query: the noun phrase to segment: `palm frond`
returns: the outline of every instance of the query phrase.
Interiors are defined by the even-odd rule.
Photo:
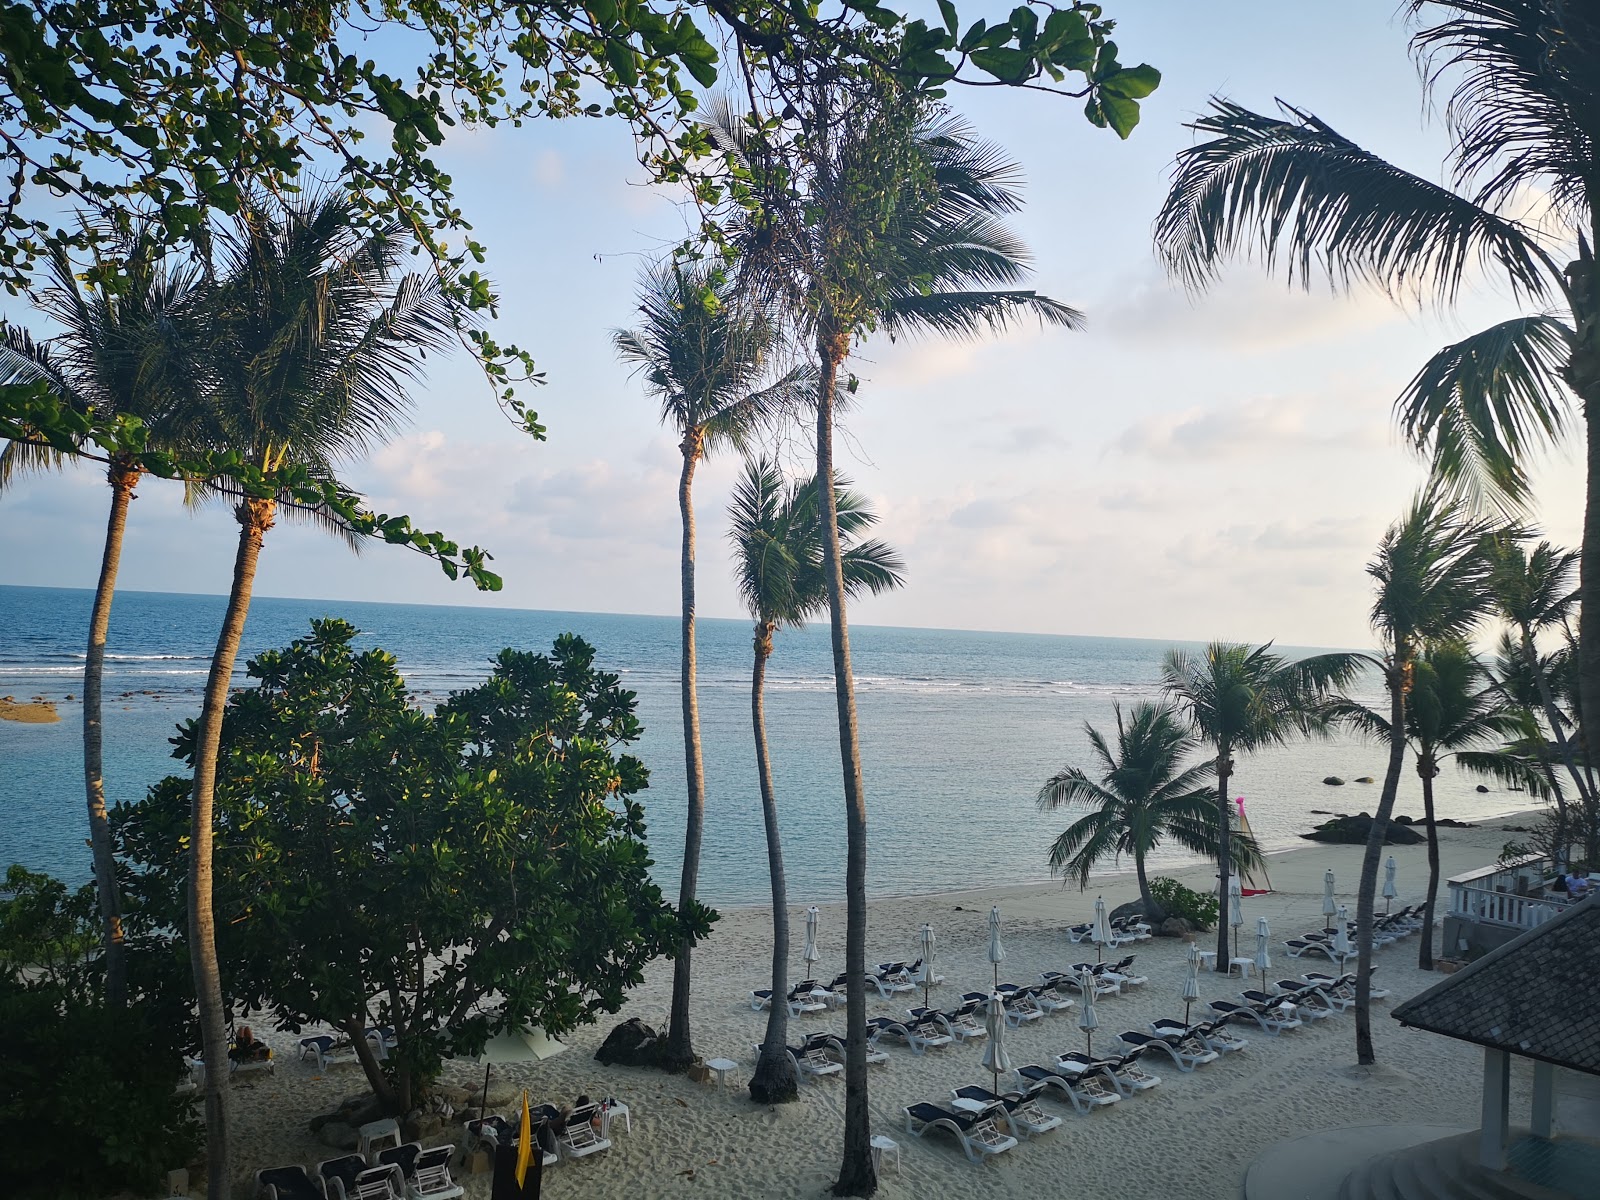
[[[1489,583],[1490,565],[1483,545],[1493,526],[1472,514],[1466,503],[1435,484],[1418,493],[1403,517],[1387,529],[1367,570],[1376,585],[1370,620],[1392,652],[1407,659],[1421,642],[1465,641],[1490,606]]]
[[[1463,489],[1476,506],[1491,502],[1509,510],[1521,506],[1528,499],[1527,457],[1534,449],[1553,443],[1566,434],[1571,422],[1570,398],[1561,375],[1573,348],[1573,331],[1553,316],[1528,316],[1505,321],[1442,349],[1423,366],[1395,403],[1400,430],[1415,447],[1430,452],[1433,475]]]
[[[926,294],[911,294],[895,297],[887,306],[882,316],[882,328],[892,339],[926,334],[960,338],[974,338],[1006,329],[1019,318],[1034,317],[1043,325],[1056,325],[1076,330],[1083,327],[1084,317],[1078,310],[1032,291],[988,292],[937,291]]]
[[[1263,115],[1216,97],[1211,112],[1190,127],[1209,139],[1179,154],[1170,191],[1156,220],[1155,237],[1161,258],[1190,288],[1201,289],[1215,277],[1224,261],[1237,255],[1260,257],[1270,271],[1282,266],[1288,280],[1308,286],[1314,274],[1324,274],[1341,289],[1365,280],[1393,294],[1432,294],[1445,301],[1453,300],[1470,266],[1499,266],[1518,294],[1536,298],[1545,295],[1555,281],[1541,248],[1522,227],[1445,188],[1400,169],[1358,146],[1311,113],[1280,102],[1281,117]]]

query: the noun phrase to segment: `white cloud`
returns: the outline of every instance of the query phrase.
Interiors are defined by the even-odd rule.
[[[1367,450],[1387,444],[1382,427],[1369,422],[1354,425],[1338,419],[1348,411],[1333,402],[1302,397],[1265,397],[1213,407],[1200,407],[1148,417],[1125,429],[1112,446],[1123,454],[1160,460],[1233,459],[1315,450]]]

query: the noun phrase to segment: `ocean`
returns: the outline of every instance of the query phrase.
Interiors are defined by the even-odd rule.
[[[1091,767],[1084,722],[1113,730],[1113,705],[1158,696],[1159,662],[1170,641],[879,627],[860,625],[851,627],[869,817],[869,888],[874,895],[900,895],[1047,879],[1047,848],[1070,817],[1037,811],[1034,798],[1042,782],[1065,763]],[[252,605],[240,660],[301,635],[316,616],[340,616],[397,657],[412,690],[424,705],[481,680],[499,648],[547,649],[560,632],[577,632],[597,648],[597,662],[636,692],[645,734],[633,749],[652,772],[644,797],[656,875],[669,897],[676,897],[684,814],[684,772],[678,692],[678,620],[669,617],[261,598]],[[14,861],[79,883],[89,877],[79,702],[83,653],[92,594],[86,590],[0,586],[0,695],[58,702],[62,722],[37,726],[0,720],[0,869]],[[196,715],[225,599],[220,596],[125,592],[116,597],[106,663],[104,759],[109,801],[138,800],[154,780],[181,771],[168,742],[178,722]],[[768,674],[768,721],[792,904],[841,899],[844,873],[843,804],[827,625],[779,634]],[[769,894],[749,712],[751,628],[744,620],[702,619],[698,626],[707,805],[700,897],[715,906],[761,904]],[[1325,775],[1382,777],[1384,748],[1342,736],[1241,758],[1233,783],[1265,848],[1291,849],[1318,818],[1311,810],[1358,811],[1376,806],[1377,785],[1325,786]],[[1440,814],[1473,821],[1527,807],[1524,793],[1474,791],[1476,781],[1448,768],[1435,787]],[[1408,764],[1397,812],[1420,814],[1420,787]],[[1181,849],[1162,848],[1153,868],[1192,861]]]

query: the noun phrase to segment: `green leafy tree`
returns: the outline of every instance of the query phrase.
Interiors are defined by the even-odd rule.
[[[1600,276],[1592,253],[1600,226],[1600,170],[1593,114],[1600,103],[1600,14],[1591,6],[1559,0],[1407,0],[1409,14],[1432,22],[1417,30],[1411,45],[1427,80],[1448,77],[1456,83],[1445,112],[1452,136],[1451,188],[1402,170],[1355,143],[1309,112],[1285,104],[1279,116],[1259,114],[1224,99],[1192,127],[1206,139],[1183,153],[1156,227],[1157,245],[1173,270],[1194,288],[1207,285],[1227,258],[1250,253],[1305,284],[1316,267],[1326,269],[1337,286],[1366,280],[1390,290],[1452,302],[1469,273],[1482,266],[1500,273],[1517,297],[1546,310],[1504,321],[1442,349],[1424,364],[1396,402],[1402,428],[1418,446],[1430,448],[1435,473],[1470,492],[1514,507],[1528,499],[1527,466],[1541,445],[1566,434],[1577,396],[1587,445],[1600,446]],[[1580,687],[1585,710],[1600,711],[1600,475],[1590,469],[1582,546]],[[1525,195],[1548,197],[1548,210],[1535,226],[1525,218]]]
[[[1235,873],[1229,783],[1235,769],[1235,754],[1247,754],[1286,744],[1294,736],[1321,736],[1328,728],[1322,705],[1331,690],[1343,687],[1359,669],[1358,657],[1347,654],[1324,654],[1293,661],[1270,647],[1213,642],[1198,656],[1177,648],[1168,652],[1162,664],[1163,691],[1187,717],[1200,740],[1216,749],[1215,855],[1218,866],[1219,896],[1229,895],[1229,879]],[[1218,923],[1217,968],[1220,972],[1230,957],[1227,923]]]
[[[684,850],[679,905],[687,912],[696,902],[705,802],[703,754],[697,692],[695,567],[696,533],[692,488],[698,462],[723,446],[742,448],[755,430],[771,423],[795,404],[810,373],[804,369],[774,372],[778,329],[762,309],[741,303],[728,276],[718,268],[665,263],[647,273],[641,287],[640,328],[615,332],[613,339],[619,358],[643,372],[648,390],[660,401],[662,419],[677,435],[682,459],[677,497],[682,531],[680,563],[681,637],[680,678],[687,796]],[[668,1039],[664,1063],[671,1070],[686,1070],[693,1060],[690,1024],[691,954],[687,943],[676,954]]]
[[[1377,590],[1369,619],[1382,644],[1379,654],[1367,660],[1380,670],[1389,700],[1388,729],[1411,729],[1408,701],[1417,685],[1417,663],[1428,646],[1464,642],[1488,610],[1489,563],[1483,551],[1486,524],[1472,517],[1464,500],[1446,497],[1436,486],[1418,495],[1404,516],[1386,531],[1367,570]],[[1358,965],[1355,1012],[1357,1057],[1362,1066],[1375,1062],[1370,1020],[1372,935],[1378,868],[1397,794],[1407,743],[1406,737],[1390,737],[1386,774],[1364,852],[1358,895]],[[1425,710],[1421,720],[1431,723],[1438,710]]]
[[[798,628],[827,608],[816,479],[790,483],[771,458],[748,459],[730,504],[730,538],[735,548],[735,573],[740,594],[753,620],[752,719],[773,902],[772,1002],[761,1052],[749,1089],[756,1103],[776,1103],[796,1099],[797,1085],[793,1063],[784,1049],[787,1039],[788,904],[776,797],[768,746],[764,696],[766,665],[774,650],[773,636],[782,628]],[[877,593],[903,585],[903,564],[898,554],[878,539],[859,540],[877,519],[864,500],[841,476],[835,486],[846,593],[853,596],[864,590]]]
[[[842,369],[855,344],[877,330],[896,338],[917,335],[975,337],[1031,316],[1046,324],[1076,326],[1080,317],[1072,308],[1030,290],[1011,288],[1028,274],[1028,252],[1003,219],[1021,206],[1014,165],[960,121],[877,80],[858,87],[822,85],[806,89],[791,114],[770,123],[721,111],[715,132],[719,143],[750,179],[757,201],[733,234],[745,286],[784,313],[800,342],[814,349],[819,365],[816,411],[817,479],[835,478],[833,439]],[[871,1159],[866,1067],[866,809],[848,632],[842,548],[833,489],[818,485],[847,822],[846,899],[847,1036],[844,1159],[834,1190],[839,1195],[871,1195],[877,1187]]]
[[[213,908],[213,808],[224,712],[264,538],[291,494],[273,481],[289,478],[332,480],[334,463],[384,439],[408,410],[408,385],[419,375],[425,351],[446,347],[453,324],[449,302],[434,278],[399,271],[407,240],[400,225],[376,236],[356,224],[348,201],[310,197],[279,205],[252,207],[216,238],[215,287],[208,304],[206,353],[211,440],[260,473],[267,486],[238,495],[235,513],[240,529],[230,591],[206,684],[194,748],[187,921],[205,1060],[213,1066],[224,1061],[228,1049]],[[209,1189],[224,1195],[230,1178],[226,1071],[206,1071]]]
[[[1419,946],[1419,970],[1433,970],[1433,924],[1440,878],[1440,859],[1433,781],[1440,775],[1444,761],[1454,755],[1458,766],[1473,773],[1526,786],[1530,769],[1526,759],[1505,749],[1476,749],[1490,742],[1526,734],[1529,714],[1513,703],[1468,646],[1448,641],[1424,647],[1414,661],[1412,689],[1406,702],[1406,735],[1415,757],[1415,768],[1422,786],[1429,878],[1424,910],[1425,924]],[[1347,700],[1338,705],[1340,719],[1387,744],[1392,731],[1386,716]]]
[[[58,247],[49,256],[49,285],[36,294],[36,308],[62,330],[47,342],[36,341],[24,330],[9,326],[0,353],[0,385],[42,382],[75,409],[138,418],[148,436],[147,447],[180,452],[194,450],[200,400],[197,348],[201,286],[193,267],[169,267],[147,239],[125,253],[126,275],[117,291],[102,284],[80,284],[73,264]],[[103,751],[102,679],[107,636],[128,511],[143,473],[140,454],[126,448],[105,463],[111,496],[101,565],[91,611],[83,680],[83,759],[90,839],[106,960],[108,1005],[121,1008],[127,993],[126,956],[114,862],[107,830]],[[20,471],[60,467],[74,457],[47,447],[13,440],[0,449],[0,490]]]
[[[1082,814],[1053,841],[1048,859],[1052,873],[1076,879],[1081,890],[1087,888],[1093,867],[1106,859],[1128,854],[1133,860],[1143,905],[1149,919],[1159,922],[1169,915],[1153,894],[1146,873],[1146,857],[1168,837],[1191,852],[1215,858],[1218,848],[1210,783],[1216,767],[1212,761],[1185,766],[1184,761],[1201,743],[1199,737],[1172,705],[1142,702],[1132,705],[1125,720],[1120,704],[1115,706],[1117,733],[1115,750],[1090,722],[1084,726],[1100,777],[1096,779],[1079,766],[1066,766],[1039,789],[1037,801],[1041,810],[1065,809]],[[1237,834],[1229,845],[1235,866],[1242,871],[1261,866],[1261,854],[1253,838]]]
[[[418,707],[390,654],[352,647],[357,629],[332,619],[313,622],[310,634],[249,663],[253,686],[234,695],[226,712],[217,790],[218,953],[227,968],[229,996],[243,1010],[269,1009],[284,1029],[318,1021],[339,1029],[353,1044],[375,1094],[397,1115],[416,1106],[447,1054],[476,1054],[493,1034],[535,1024],[558,1036],[619,1008],[647,962],[676,945],[680,922],[650,879],[641,793],[648,773],[624,748],[640,736],[634,695],[594,664],[594,650],[576,636],[562,636],[549,655],[503,650],[484,684],[452,694],[432,715]],[[158,925],[181,914],[187,878],[182,841],[187,826],[188,780],[173,776],[154,786],[146,802],[118,807],[115,822],[122,854],[138,874],[145,921]],[[392,1026],[400,1045],[380,1063],[363,1035],[370,1025]],[[192,763],[198,750],[199,723],[190,721],[178,737],[176,755]]]

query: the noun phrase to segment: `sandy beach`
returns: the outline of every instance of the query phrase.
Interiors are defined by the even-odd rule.
[[[1376,1010],[1377,1069],[1354,1069],[1353,1018],[1347,1014],[1275,1038],[1243,1028],[1249,1048],[1189,1074],[1157,1065],[1162,1085],[1085,1117],[1049,1101],[1065,1124],[980,1166],[969,1162],[951,1140],[937,1135],[923,1141],[905,1132],[901,1106],[923,1100],[946,1102],[951,1087],[986,1081],[978,1044],[934,1049],[919,1057],[897,1043],[870,1076],[874,1130],[900,1143],[901,1173],[885,1172],[881,1196],[984,1196],[1033,1200],[1062,1191],[1096,1196],[1236,1197],[1244,1168],[1267,1146],[1304,1132],[1337,1126],[1421,1122],[1472,1127],[1477,1123],[1482,1055],[1469,1045],[1402,1028],[1387,1015],[1393,1005],[1444,978],[1416,970],[1416,935],[1379,950],[1377,982],[1392,993]],[[837,1170],[843,1094],[838,1076],[802,1084],[800,1102],[777,1109],[753,1105],[745,1088],[766,1017],[750,1010],[746,993],[764,982],[770,951],[770,912],[749,909],[727,912],[695,957],[694,1042],[701,1055],[738,1060],[725,1088],[645,1071],[600,1067],[591,1056],[614,1020],[568,1037],[569,1050],[543,1062],[496,1067],[496,1078],[528,1089],[533,1101],[569,1102],[579,1093],[622,1098],[631,1109],[632,1133],[616,1130],[611,1151],[549,1170],[545,1194],[557,1197],[814,1197],[823,1195]],[[1094,957],[1093,946],[1069,946],[1063,927],[1089,918],[1095,894],[1051,883],[879,901],[871,905],[870,961],[915,957],[915,931],[925,920],[935,925],[944,984],[932,996],[942,1006],[991,982],[985,923],[991,903],[1000,905],[1004,920],[1003,980],[1034,983],[1038,972]],[[359,1068],[339,1067],[324,1075],[295,1060],[293,1036],[264,1031],[281,1059],[276,1075],[238,1085],[237,1121],[240,1171],[334,1156],[306,1132],[307,1119],[363,1089]],[[1318,964],[1284,958],[1281,938],[1321,926],[1322,873],[1332,867],[1352,916],[1362,847],[1307,845],[1270,859],[1274,893],[1245,901],[1244,953],[1253,953],[1256,917],[1272,923],[1274,978],[1291,976]],[[1096,1046],[1111,1047],[1117,1034],[1165,1016],[1181,1017],[1184,942],[1155,938],[1132,947],[1147,985],[1100,1001]],[[1073,1009],[1006,1034],[1013,1064],[1049,1063],[1055,1054],[1085,1047]],[[1440,831],[1444,877],[1492,862],[1520,819]],[[671,964],[659,962],[619,1016],[665,1023]],[[1421,901],[1426,882],[1425,846],[1395,847],[1401,906]],[[843,905],[822,905],[819,974],[829,979],[842,967]],[[1111,906],[1137,897],[1131,875],[1113,875],[1097,889]],[[1202,973],[1202,999],[1234,998],[1240,981]],[[1527,1112],[1529,1064],[1514,1059],[1513,1112]],[[799,1019],[791,1032],[844,1028],[841,1011]],[[1174,874],[1196,890],[1209,886],[1212,868],[1196,867]],[[481,1068],[452,1063],[446,1079],[462,1085],[481,1078]],[[462,1176],[469,1197],[487,1197],[489,1176]],[[791,909],[797,969],[804,908]],[[873,1015],[902,1015],[900,1005],[873,999]]]

